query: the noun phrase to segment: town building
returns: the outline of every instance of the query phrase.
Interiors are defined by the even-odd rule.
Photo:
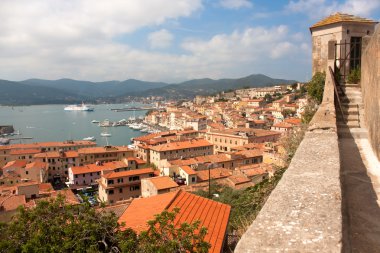
[[[236,128],[234,129],[227,129],[219,131],[215,130],[209,130],[205,135],[206,140],[213,144],[214,144],[214,150],[216,153],[223,152],[230,152],[232,148],[238,146],[242,146],[249,143],[254,143],[275,142],[279,140],[281,134],[280,133],[268,130],[257,129],[245,128]]]
[[[378,22],[365,18],[338,12],[325,18],[311,26],[310,30],[312,37],[312,72],[313,76],[317,72],[326,72],[328,59],[333,60],[340,59],[337,63],[341,74],[347,74],[353,69],[361,67],[361,52],[362,48],[361,43],[363,37],[367,35],[371,35],[375,32],[375,27]]]
[[[209,155],[213,154],[213,145],[209,142],[203,139],[196,139],[192,140],[173,142],[168,143],[150,147],[150,160],[149,162],[154,164],[158,167],[161,167],[160,162],[163,160],[172,160],[192,157]]]
[[[28,160],[26,161],[31,161],[33,155],[42,152],[57,151],[61,150],[64,151],[77,150],[81,148],[93,147],[97,146],[95,142],[87,141],[75,141],[69,140],[62,142],[41,142],[26,144],[15,144],[3,146],[0,146],[0,167],[4,166],[7,162],[18,159],[18,160],[23,159]]]
[[[119,201],[128,200],[126,199],[135,198],[141,196],[141,179],[155,176],[154,170],[150,168],[146,168],[142,169],[139,169],[127,171],[104,173],[98,181],[99,187],[99,200],[107,204],[113,204]]]
[[[177,183],[173,181],[173,179],[167,176],[158,176],[160,177],[146,178],[141,180],[141,187],[142,197],[149,197],[165,193],[176,190],[178,188],[178,184]]]

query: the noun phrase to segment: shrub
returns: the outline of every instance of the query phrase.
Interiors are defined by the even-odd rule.
[[[310,97],[316,101],[319,105],[322,101],[323,97],[324,87],[326,75],[325,73],[317,72],[313,77],[311,80],[307,85],[307,91]]]
[[[359,83],[361,78],[361,72],[360,68],[356,68],[352,70],[351,71],[348,76],[347,81],[350,83]]]

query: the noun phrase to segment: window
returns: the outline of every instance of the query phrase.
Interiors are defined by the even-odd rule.
[[[192,182],[195,182],[195,177],[192,177]]]
[[[78,175],[75,175],[75,178],[78,178]]]
[[[119,193],[122,193],[123,191],[123,189],[121,188],[119,188]]]
[[[118,179],[117,180],[118,183],[123,183],[123,178],[120,178]]]
[[[108,182],[106,183],[110,184],[114,184],[114,180],[108,180]]]
[[[114,190],[112,189],[113,190],[109,190],[108,193],[109,195],[113,195],[114,194]]]
[[[132,186],[130,187],[130,191],[133,191],[140,190],[140,186],[138,185],[136,186]]]
[[[129,181],[136,181],[140,180],[140,177],[138,176],[132,176],[134,177],[129,177]]]

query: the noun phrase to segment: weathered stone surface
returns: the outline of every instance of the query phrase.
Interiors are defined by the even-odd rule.
[[[361,83],[362,93],[365,112],[365,122],[368,129],[371,143],[373,149],[376,153],[378,158],[380,159],[380,87],[380,60],[379,56],[380,48],[380,27],[378,27],[375,32],[370,39],[366,38],[364,40],[364,45],[365,49],[362,54]]]
[[[322,103],[314,117],[306,134],[282,179],[271,194],[260,213],[239,242],[235,251],[239,253],[252,252],[341,252],[343,246],[342,215],[342,201],[340,177],[340,165],[338,141],[334,103],[334,87],[332,83],[332,78],[328,71],[325,85],[324,98]]]
[[[312,133],[308,132],[297,151],[289,167],[256,219],[241,239],[235,251],[238,252],[340,252],[342,245],[342,225],[341,202],[341,193],[339,175],[340,166],[337,136],[335,132]]]

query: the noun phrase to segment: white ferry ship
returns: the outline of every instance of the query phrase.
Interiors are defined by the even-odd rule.
[[[65,111],[94,111],[94,108],[84,104],[83,102],[81,105],[69,105],[64,108]]]

